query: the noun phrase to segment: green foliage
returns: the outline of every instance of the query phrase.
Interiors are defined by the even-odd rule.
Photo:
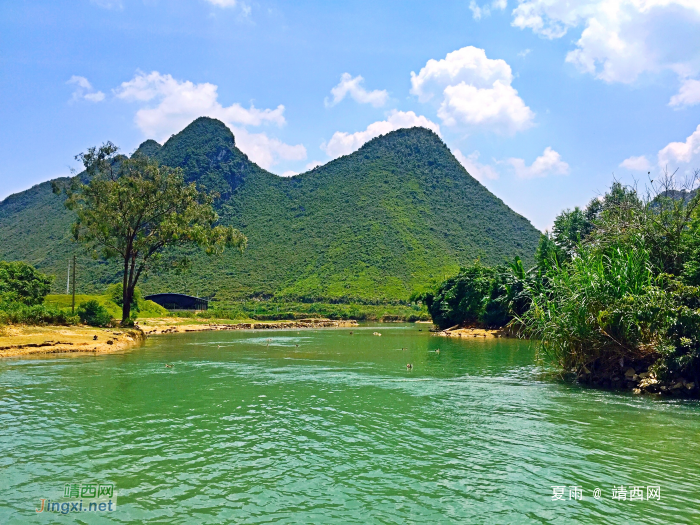
[[[93,300],[96,301],[108,311],[113,318],[120,318],[122,314],[122,308],[118,305],[107,295],[94,295],[80,294],[76,296],[76,304]],[[168,311],[164,308],[153,301],[141,300],[139,303],[138,318],[145,318],[162,317],[168,315]],[[72,301],[72,295],[48,295],[45,300],[45,305],[63,309],[70,309]]]
[[[105,294],[110,300],[120,307],[123,307],[123,283],[114,283],[107,287]],[[131,299],[131,310],[138,313],[140,310],[144,302],[143,295],[139,287],[135,285]]]
[[[496,271],[477,262],[467,267],[461,269],[458,275],[443,282],[434,295],[429,293],[424,296],[424,301],[427,306],[433,320],[436,324],[442,328],[459,324],[475,324],[479,322],[484,312],[485,301],[490,298],[496,275]]]
[[[446,280],[433,292],[422,295],[435,322],[443,328],[455,324],[470,324],[495,327],[508,323],[538,340],[542,355],[566,371],[610,371],[624,363],[653,363],[658,376],[668,379],[687,377],[700,381],[700,212],[700,193],[674,190],[672,177],[666,176],[644,200],[633,190],[616,182],[605,196],[594,200],[584,209],[566,210],[556,218],[552,232],[541,236],[535,256],[537,267],[527,273],[518,259],[508,267],[485,267],[478,263],[462,269],[456,277]],[[700,182],[699,172],[687,187]]]
[[[97,300],[91,300],[80,304],[77,312],[79,317],[82,322],[90,326],[101,327],[107,327],[112,325],[112,317],[105,307],[103,307]]]
[[[555,362],[565,369],[581,369],[601,359],[609,364],[623,355],[640,359],[651,350],[650,340],[661,326],[665,313],[659,301],[664,295],[656,284],[647,251],[618,248],[609,255],[583,248],[569,264],[551,269],[548,275],[548,286],[542,293],[534,294],[531,307],[521,318],[532,336],[540,340],[542,350]]]
[[[162,262],[168,266],[186,256],[192,261],[191,272],[152,273],[139,283],[145,293],[179,292],[218,299],[223,302],[256,297],[288,302],[320,301],[324,303],[392,304],[407,300],[412,291],[422,292],[477,258],[485,264],[497,264],[518,254],[530,265],[540,234],[526,219],[515,213],[466,172],[435,133],[419,128],[399,130],[370,141],[354,153],[298,176],[281,178],[257,167],[236,147],[232,133],[219,121],[202,117],[160,146],[149,140],[136,153],[151,156],[163,166],[182,169],[185,182],[221,195],[214,203],[221,224],[237,228],[250,239],[244,256],[232,251],[211,259],[191,248],[179,248],[163,254]],[[54,195],[47,183],[9,197],[0,204],[0,257],[27,260],[48,273],[63,276],[75,248],[68,233],[75,214],[63,208],[63,196]],[[120,281],[121,265],[79,257],[77,285],[81,293],[101,293],[107,284]],[[62,285],[56,282],[53,293],[60,292]]]
[[[530,272],[525,271],[522,260],[516,257],[510,265],[503,265],[495,268],[487,267],[478,262],[460,270],[458,275],[443,282],[434,293],[426,293],[422,297],[434,322],[442,329],[457,325],[470,325],[497,328],[505,326],[514,316],[523,313],[529,306],[530,297],[526,292],[526,283],[531,280]]]
[[[74,239],[82,243],[97,256],[107,260],[114,258],[123,264],[123,278],[122,325],[128,322],[135,287],[141,276],[156,268],[162,271],[172,265],[161,265],[162,253],[168,249],[189,246],[203,247],[209,254],[222,252],[224,247],[244,248],[247,238],[234,228],[214,224],[219,220],[212,206],[215,196],[199,192],[194,183],[186,184],[181,169],[162,166],[149,157],[139,154],[129,158],[116,157],[117,148],[109,142],[98,148],[94,147],[76,157],[86,168],[86,177],[74,177],[70,185],[63,188],[67,196],[65,206],[78,216],[72,228]],[[61,192],[57,184],[54,191]]]
[[[591,203],[583,215],[591,224],[583,228],[574,225],[569,231],[578,230],[580,241],[570,249],[557,233],[549,237],[556,249],[569,254],[562,259],[537,256],[543,272],[539,285],[529,287],[533,306],[517,320],[534,337],[540,339],[542,352],[565,370],[611,369],[617,362],[653,361],[658,374],[671,379],[678,376],[700,379],[700,292],[698,276],[700,194],[679,192],[672,189],[672,178],[668,175],[650,196],[642,200],[634,190],[616,183],[604,198]],[[558,218],[559,224],[575,224],[569,211]]]
[[[32,266],[20,261],[12,262],[0,261],[0,305],[14,303],[19,303],[30,306],[41,304],[50,290],[53,278],[38,271]]]
[[[69,311],[50,306],[39,304],[30,306],[22,303],[14,303],[10,304],[5,304],[0,311],[0,324],[48,325],[75,325],[80,321],[79,317],[71,315]]]

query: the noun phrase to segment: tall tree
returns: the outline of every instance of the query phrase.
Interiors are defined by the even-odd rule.
[[[139,155],[128,158],[117,155],[118,149],[110,141],[98,148],[93,147],[75,157],[85,166],[85,176],[75,176],[65,188],[54,187],[54,191],[65,191],[67,198],[65,204],[78,216],[72,227],[74,238],[85,245],[95,255],[106,259],[119,258],[123,264],[123,280],[122,325],[129,325],[132,300],[138,280],[149,271],[169,269],[163,263],[163,252],[171,248],[196,245],[205,249],[208,254],[221,253],[225,247],[234,247],[243,250],[247,241],[246,237],[236,229],[216,224],[218,217],[213,208],[213,202],[217,195],[198,191],[194,183],[186,184],[181,169],[162,166],[148,157]],[[185,265],[188,261],[183,257],[178,263]]]

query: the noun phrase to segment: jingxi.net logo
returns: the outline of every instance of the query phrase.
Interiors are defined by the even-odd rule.
[[[64,486],[62,496],[40,500],[40,506],[34,510],[38,513],[47,512],[51,512],[64,514],[86,512],[111,512],[116,509],[117,501],[117,492],[114,483],[100,483],[89,482],[85,483],[66,483]]]

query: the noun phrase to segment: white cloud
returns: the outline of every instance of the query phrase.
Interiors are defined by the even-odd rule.
[[[324,163],[320,161],[316,160],[315,160],[306,164],[305,168],[307,171],[310,170],[314,169],[316,167],[323,165]]]
[[[659,151],[658,156],[659,165],[663,168],[667,166],[671,167],[675,164],[681,163],[688,164],[692,162],[696,162],[700,163],[700,125],[698,125],[695,131],[687,138],[685,142],[672,142]]]
[[[107,9],[123,9],[123,4],[121,0],[89,0],[94,4],[100,7]]]
[[[475,20],[479,20],[481,19],[483,14],[482,12],[482,8],[478,6],[475,0],[471,0],[469,7],[469,8],[472,12],[473,18]]]
[[[489,59],[483,49],[468,46],[447,54],[445,59],[428,61],[418,74],[411,73],[412,92],[422,103],[431,100],[438,93],[442,94],[442,100],[437,114],[447,126],[465,125],[469,127],[486,129],[504,134],[512,134],[530,127],[534,118],[534,114],[511,85],[513,78],[511,67],[502,59]]]
[[[335,132],[329,141],[321,145],[321,149],[327,153],[331,158],[334,158],[351,153],[360,148],[363,144],[376,137],[401,128],[420,127],[424,127],[430,129],[440,136],[440,130],[439,125],[422,116],[417,116],[413,111],[405,112],[392,110],[389,114],[386,120],[375,122],[369,125],[366,130],[354,133],[339,132]]]
[[[239,7],[245,16],[250,14],[251,10],[250,6],[247,4],[238,0],[205,0],[209,3],[217,7],[224,8],[232,8]]]
[[[525,160],[517,158],[511,158],[506,161],[514,168],[517,177],[527,179],[545,177],[549,175],[565,175],[569,173],[569,166],[566,162],[562,161],[559,153],[555,151],[550,147],[547,147],[541,156],[537,157],[530,166],[526,166]]]
[[[103,92],[94,90],[90,82],[85,77],[74,75],[65,83],[70,84],[74,84],[76,87],[72,94],[71,101],[77,101],[83,99],[93,102],[99,102],[105,99],[105,95]]]
[[[331,107],[341,102],[349,94],[356,102],[370,104],[374,107],[381,107],[386,104],[388,98],[388,94],[386,90],[378,90],[368,91],[361,85],[364,81],[363,77],[359,75],[353,78],[349,73],[343,73],[339,84],[331,89],[331,94],[334,96],[332,100],[326,99],[325,102],[326,107]]]
[[[291,177],[296,175],[299,173],[292,170],[289,170],[284,172],[279,176],[284,177]]]
[[[465,156],[459,149],[454,149],[453,154],[471,176],[482,182],[487,179],[495,180],[499,178],[498,172],[491,166],[479,163],[478,159],[481,154],[477,151],[472,152],[469,156]]]
[[[517,53],[517,56],[523,58],[530,54],[531,53],[531,49],[527,48]]]
[[[537,34],[549,39],[561,38],[571,29],[583,26],[581,36],[576,42],[576,48],[568,53],[566,61],[573,64],[580,70],[608,82],[632,83],[643,73],[654,73],[664,70],[675,71],[682,79],[698,74],[700,70],[700,3],[696,0],[576,0],[522,0],[513,11],[512,25],[523,29],[528,28]]]
[[[173,128],[181,129],[195,118],[201,116],[209,116],[233,124],[258,126],[264,123],[272,123],[280,126],[285,125],[284,106],[280,105],[273,110],[269,109],[260,110],[251,105],[250,109],[245,109],[238,102],[224,108],[218,101],[218,86],[208,83],[195,84],[189,81],[178,81],[170,75],[163,75],[155,71],[149,74],[138,72],[132,80],[123,83],[115,92],[116,97],[129,101],[148,102],[158,102],[156,107],[139,109],[136,116],[137,125],[147,134],[163,138],[169,136]]]
[[[486,17],[490,15],[492,9],[504,10],[507,5],[507,0],[494,0],[490,4],[486,4],[482,6],[478,5],[475,0],[471,0],[469,7],[475,20],[479,20],[483,17]]]
[[[511,135],[531,127],[534,114],[524,103],[512,86],[504,84],[497,80],[491,89],[480,89],[463,82],[455,86],[446,86],[444,93],[444,99],[438,111],[438,115],[446,126],[455,126],[461,123],[469,125],[487,128],[499,133]]]
[[[682,84],[678,93],[671,98],[669,104],[671,106],[688,106],[698,104],[700,104],[700,81],[691,79],[686,79]]]
[[[228,124],[234,134],[236,140],[236,144],[240,150],[247,154],[249,158],[260,166],[265,169],[269,169],[281,160],[297,161],[306,159],[307,155],[306,149],[302,144],[294,145],[287,144],[275,138],[268,137],[266,133],[251,133],[247,129]]]
[[[234,133],[238,145],[251,159],[262,167],[268,169],[280,160],[302,160],[306,158],[306,151],[303,145],[288,145],[277,139],[268,137],[265,133],[252,133],[242,126],[259,126],[265,124],[273,124],[282,127],[286,122],[283,114],[285,107],[281,105],[274,109],[259,109],[251,106],[247,109],[236,103],[229,106],[222,106],[218,100],[217,86],[209,83],[196,84],[189,81],[178,81],[170,75],[163,75],[155,71],[149,74],[138,72],[132,80],[123,83],[114,91],[117,98],[138,103],[144,106],[137,110],[134,121],[146,136],[162,141],[167,139],[172,134],[178,132],[198,117],[205,116],[219,119],[228,125]]]
[[[651,169],[651,165],[645,155],[635,157],[633,156],[626,159],[619,166],[633,171],[648,171]]]

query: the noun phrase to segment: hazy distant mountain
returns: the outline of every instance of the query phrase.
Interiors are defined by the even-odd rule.
[[[541,233],[468,174],[437,135],[424,128],[402,129],[374,139],[355,152],[298,176],[283,178],[261,169],[236,147],[232,132],[218,120],[201,117],[161,146],[149,139],[138,150],[169,166],[182,167],[188,180],[222,195],[217,205],[222,222],[240,228],[250,239],[245,254],[230,253],[212,259],[195,251],[193,271],[186,275],[152,275],[141,285],[147,292],[180,291],[224,299],[273,295],[315,300],[397,301],[457,270],[459,266],[479,258],[486,263],[499,263],[516,255],[531,261]],[[63,207],[63,198],[52,194],[50,181],[9,197],[0,203],[0,259],[23,260],[57,276],[55,290],[64,290],[68,258],[80,251],[68,235],[72,214]],[[119,277],[116,265],[81,257],[78,284],[81,291],[99,290]]]

